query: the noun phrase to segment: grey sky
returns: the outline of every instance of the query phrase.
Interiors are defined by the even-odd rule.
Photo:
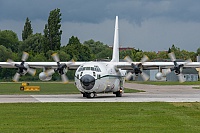
[[[3,30],[7,29],[12,30],[17,33],[20,40],[21,40],[21,32],[22,32],[26,17],[28,17],[31,21],[34,33],[38,32],[43,33],[44,26],[47,22],[50,11],[56,8],[60,8],[62,15],[62,28],[63,32],[62,37],[62,45],[66,45],[69,38],[73,35],[78,37],[81,42],[91,39],[105,43],[112,46],[113,40],[114,26],[115,16],[119,15],[120,40],[120,44],[124,47],[133,47],[148,51],[152,51],[167,50],[173,44],[182,49],[190,51],[196,51],[200,46],[200,0],[0,0],[0,29]]]

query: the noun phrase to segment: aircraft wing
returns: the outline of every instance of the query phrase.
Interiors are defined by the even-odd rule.
[[[27,62],[25,63],[29,65],[29,67],[34,68],[57,68],[57,63],[55,62]],[[66,64],[69,68],[69,69],[74,70],[72,69],[77,69],[80,65],[84,63],[85,62],[59,62],[62,63]],[[16,67],[7,62],[0,62],[0,67],[3,68],[16,68]],[[13,62],[16,64],[20,64],[22,62]]]
[[[156,69],[160,68],[162,69],[169,68],[174,66],[174,63],[172,62],[146,62],[142,63],[143,69]],[[127,62],[117,62],[119,63],[115,63],[116,67],[124,70],[131,70],[133,69],[131,65],[131,63]],[[184,67],[190,67],[199,68],[200,66],[200,62],[177,62],[177,64],[184,64],[183,68]],[[142,62],[132,62],[132,63],[136,65]]]
[[[174,63],[172,62],[143,62],[142,65],[144,69],[156,69],[160,67],[161,68],[169,68],[174,66]],[[35,68],[55,68],[57,67],[57,63],[55,62],[25,62],[30,66],[28,67]],[[127,62],[112,62],[112,64],[114,63],[116,67],[125,70],[132,70],[132,68],[131,63]],[[85,63],[86,62],[59,62],[66,64],[69,68],[73,70],[78,68],[81,65]],[[184,64],[184,67],[192,67],[199,68],[200,66],[200,62],[192,62],[188,63],[184,62],[177,62],[180,66],[180,64]],[[0,67],[3,68],[16,68],[16,67],[11,65],[10,63],[6,62],[0,62]],[[142,63],[140,62],[131,62],[136,65],[137,64]],[[16,64],[20,64],[22,62],[13,62]],[[107,61],[106,63],[108,63]]]

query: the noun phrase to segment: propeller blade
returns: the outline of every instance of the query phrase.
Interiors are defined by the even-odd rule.
[[[173,53],[169,53],[168,56],[170,57],[171,61],[176,61],[176,58],[174,53],[172,52]]]
[[[20,74],[18,73],[16,73],[13,78],[14,83],[15,82],[18,82],[20,77]]]
[[[142,63],[146,62],[146,61],[150,59],[145,55],[144,55],[141,60]]]
[[[50,69],[45,72],[47,76],[53,75],[55,72],[55,70],[54,69]]]
[[[128,56],[127,56],[123,59],[130,63],[132,63],[133,62],[131,58]]]
[[[187,62],[183,65],[187,65],[187,64],[192,62],[192,60],[190,59],[188,59],[184,62]]]
[[[130,71],[126,76],[125,79],[129,81],[133,75]]]
[[[142,72],[141,75],[142,79],[145,81],[146,81],[150,78],[149,77],[146,73]]]
[[[68,83],[69,81],[66,75],[64,74],[62,74],[61,77],[63,83]]]
[[[25,61],[28,59],[29,54],[27,52],[23,52],[22,59],[20,60]]]
[[[72,59],[68,62],[73,63],[75,63],[75,61],[76,60]]]
[[[36,70],[31,68],[27,68],[29,69],[27,71],[30,75],[35,76],[36,72]]]
[[[59,57],[57,53],[55,53],[51,55],[55,62],[60,62],[60,61]]]
[[[182,83],[186,81],[186,79],[185,79],[183,74],[181,72],[178,76],[179,82]]]
[[[171,69],[170,68],[168,69],[164,72],[164,76],[165,76],[171,72]]]

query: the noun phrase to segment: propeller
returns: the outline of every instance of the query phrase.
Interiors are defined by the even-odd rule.
[[[149,77],[146,73],[142,72],[141,68],[142,70],[142,64],[148,60],[148,57],[145,55],[144,55],[141,60],[140,63],[136,64],[132,63],[133,62],[131,58],[128,56],[125,57],[125,60],[130,63],[132,67],[134,72],[132,72],[134,73],[130,72],[127,74],[125,79],[128,80],[130,80],[133,75],[133,73],[137,76],[140,74],[143,80],[146,81],[150,78]]]
[[[25,62],[28,58],[29,54],[27,52],[23,52],[23,54],[21,60],[22,62],[19,64],[14,62],[13,60],[9,59],[6,61],[9,63],[11,63],[9,64],[18,68],[18,70],[14,76],[13,79],[14,82],[18,82],[21,75],[25,75],[27,72],[31,75],[34,76],[36,74],[36,70],[29,67],[28,64],[25,63]]]
[[[178,64],[176,60],[175,54],[173,52],[168,54],[171,60],[172,62],[173,60],[174,66],[174,67],[168,69],[165,74],[166,75],[173,71],[174,71],[177,76],[178,76],[179,82],[182,82],[180,83],[185,82],[185,79],[183,73],[182,75],[182,70],[185,64],[189,63],[190,61],[191,63],[191,59],[186,60],[184,64]]]
[[[64,63],[60,63],[60,61],[59,57],[57,53],[53,53],[55,54],[52,54],[52,57],[55,62],[57,62],[57,68],[55,69],[50,69],[46,71],[47,76],[49,76],[55,73],[56,72],[58,72],[61,76],[62,82],[64,83],[68,83],[69,82],[68,78],[65,74],[67,73],[68,68],[66,64]]]

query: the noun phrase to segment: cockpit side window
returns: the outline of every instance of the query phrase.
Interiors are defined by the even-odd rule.
[[[101,72],[100,68],[97,66],[94,67],[94,68],[96,72]]]

